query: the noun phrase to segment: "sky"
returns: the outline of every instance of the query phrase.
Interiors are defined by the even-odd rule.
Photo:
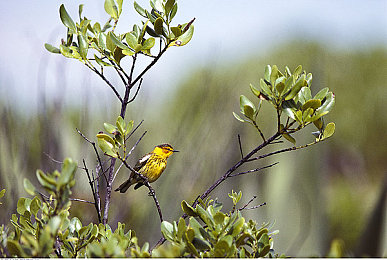
[[[375,0],[361,1],[357,0],[325,1],[298,0],[290,1],[214,0],[210,1],[200,0],[191,1],[178,1],[178,12],[175,18],[175,23],[185,23],[196,17],[194,38],[188,45],[170,50],[145,78],[146,87],[161,97],[171,88],[176,87],[179,81],[193,69],[214,62],[230,62],[267,51],[289,40],[316,40],[333,47],[345,49],[352,48],[365,49],[371,46],[387,46],[387,0]],[[46,42],[58,46],[66,31],[59,18],[59,6],[63,3],[74,20],[78,19],[78,4],[83,3],[85,16],[94,21],[105,21],[108,17],[104,10],[102,0],[69,1],[37,0],[22,0],[20,1],[0,1],[0,32],[1,36],[0,47],[2,51],[0,58],[0,99],[6,99],[10,105],[16,104],[30,111],[36,106],[39,91],[46,92],[48,97],[60,98],[64,94],[72,102],[81,102],[78,93],[91,90],[82,86],[92,87],[94,96],[107,95],[108,99],[114,97],[97,76],[88,71],[80,62],[49,53],[43,48]],[[130,31],[133,23],[139,23],[139,17],[132,7],[132,1],[124,1],[124,11],[116,31],[123,32]],[[138,3],[144,7],[149,7],[148,1],[139,0]]]

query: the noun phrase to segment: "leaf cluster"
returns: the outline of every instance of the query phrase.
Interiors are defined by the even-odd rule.
[[[132,120],[127,123],[125,123],[124,119],[119,115],[117,119],[115,125],[110,124],[108,123],[104,123],[104,128],[110,135],[101,132],[96,135],[98,142],[98,144],[102,151],[107,155],[114,158],[125,158],[127,153],[126,141],[131,130],[132,130],[134,122]],[[122,155],[120,155],[120,148],[122,148]]]
[[[263,136],[257,122],[262,102],[265,101],[271,104],[277,112],[277,120],[278,130],[285,139],[295,144],[296,140],[290,135],[313,123],[316,127],[318,131],[311,133],[316,136],[316,141],[321,141],[333,135],[335,128],[334,123],[324,124],[323,117],[330,112],[334,105],[335,101],[335,96],[327,87],[322,89],[316,94],[312,96],[311,86],[312,82],[312,74],[304,72],[301,65],[296,68],[293,72],[286,66],[284,72],[281,72],[276,65],[271,66],[267,65],[264,71],[264,77],[259,80],[259,88],[250,83],[250,91],[258,98],[259,102],[257,106],[244,95],[240,95],[240,106],[241,112],[244,116],[243,120],[237,113],[233,113],[235,118],[242,122],[246,122],[254,125]],[[296,122],[298,127],[292,127]],[[285,119],[280,118],[284,113]]]
[[[66,40],[63,40],[59,47],[55,47],[47,43],[44,45],[49,52],[61,54],[66,57],[77,59],[82,62],[93,68],[92,60],[102,67],[119,65],[122,58],[139,53],[143,54],[147,56],[152,56],[151,49],[155,46],[156,38],[160,39],[160,52],[161,50],[161,41],[166,48],[172,46],[182,46],[188,43],[192,39],[194,28],[191,22],[176,26],[172,26],[171,23],[177,12],[177,4],[175,0],[150,0],[151,10],[149,11],[143,8],[134,1],[134,8],[145,20],[140,25],[134,24],[130,31],[121,34],[114,32],[122,12],[123,0],[105,0],[104,7],[105,11],[110,17],[106,23],[102,25],[98,22],[94,23],[83,15],[83,4],[79,5],[79,22],[74,22],[62,3],[59,10],[61,20],[63,24],[67,29],[67,35]],[[92,50],[93,58],[87,56],[90,52]]]
[[[164,247],[168,248],[168,253],[175,252],[177,255],[168,255],[166,256],[199,257],[247,257],[252,258],[269,256],[268,257],[279,256],[274,253],[272,236],[277,232],[270,232],[267,225],[258,226],[256,222],[252,220],[246,221],[241,212],[244,209],[235,210],[237,204],[242,196],[241,192],[237,193],[233,192],[228,196],[232,199],[234,205],[232,210],[226,213],[222,211],[223,204],[215,200],[201,201],[196,207],[192,207],[184,200],[181,205],[183,210],[189,217],[187,226],[185,219],[181,217],[178,222],[171,223],[164,221],[161,226],[161,230],[164,237],[169,243],[161,246],[153,251],[154,256],[162,256],[163,252],[167,251]]]
[[[0,227],[0,252],[2,256],[23,257],[63,257],[67,258],[84,257],[125,257],[134,256],[145,257],[149,256],[148,250],[149,244],[144,245],[142,248],[138,246],[135,232],[130,230],[125,233],[125,224],[118,223],[117,229],[113,231],[110,226],[101,224],[97,225],[92,223],[85,225],[76,217],[70,218],[70,211],[71,201],[68,195],[71,195],[71,189],[75,183],[74,176],[77,166],[71,159],[65,159],[61,172],[55,171],[49,175],[39,170],[37,172],[37,177],[41,185],[50,195],[47,196],[39,192],[26,178],[24,181],[24,187],[27,192],[32,195],[39,193],[40,197],[35,195],[33,198],[19,198],[17,205],[17,214],[13,214],[10,221],[14,228],[14,231],[10,232],[3,226]]]

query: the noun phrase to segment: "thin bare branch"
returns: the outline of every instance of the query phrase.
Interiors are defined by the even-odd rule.
[[[143,76],[149,69],[155,65],[155,64],[166,51],[168,47],[168,45],[166,45],[160,52],[146,68],[136,77],[136,79],[131,82],[131,86],[134,86]],[[132,73],[131,74],[132,76]]]
[[[265,202],[259,205],[248,208],[244,208],[243,210],[249,210],[256,209],[263,206],[267,205],[267,203]]]
[[[238,133],[238,139],[239,147],[241,155],[241,158],[245,157],[243,156],[243,152],[242,148],[240,135]]]
[[[101,213],[98,201],[99,201],[99,192],[96,190],[94,182],[91,179],[88,168],[87,167],[84,159],[83,158],[83,163],[85,171],[87,175],[89,182],[89,184],[91,188],[94,199],[94,203],[93,203],[96,209],[99,222],[100,224],[101,222]],[[98,184],[98,181],[97,182]]]
[[[94,67],[90,66],[89,64],[85,63],[86,66],[93,71],[102,78],[113,91],[116,96],[120,101],[121,103],[123,102],[122,98],[118,92],[115,88],[105,76]]]
[[[244,206],[238,209],[240,211],[246,208],[253,200],[257,198],[257,197],[255,194]]]
[[[94,204],[94,202],[89,201],[81,199],[74,198],[70,198],[70,201],[74,201],[83,202],[91,204]]]
[[[105,178],[106,183],[107,182],[107,178],[105,173],[103,169],[103,165],[97,149],[96,146],[95,142],[94,142],[90,140],[77,128],[76,127],[77,132],[81,135],[82,138],[92,145],[94,150],[97,157],[98,162],[101,169],[101,171],[103,174]]]
[[[302,149],[308,147],[324,140],[318,140],[320,141],[315,141],[311,143],[296,147],[296,146],[291,147],[283,149],[266,154],[256,157],[248,159],[247,162],[250,162],[256,160],[262,159],[276,154],[292,151]]]
[[[133,151],[137,146],[138,144],[147,132],[146,130],[142,135],[137,141],[135,144],[128,153],[125,158],[125,162],[127,159]],[[119,171],[124,164],[125,163],[121,163],[119,167],[117,169],[113,178],[113,183]]]
[[[143,81],[142,77],[141,79],[138,86],[136,91],[134,95],[127,103],[130,103],[134,101],[138,94]]]
[[[276,162],[276,163],[271,164],[263,167],[250,170],[243,172],[238,173],[230,175],[228,176],[230,177],[234,177],[239,176],[245,174],[256,172],[257,172],[264,169],[272,167],[279,163],[280,162]]]

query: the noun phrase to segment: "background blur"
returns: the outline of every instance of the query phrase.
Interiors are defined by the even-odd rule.
[[[337,123],[334,137],[308,149],[285,154],[246,166],[246,170],[279,161],[277,166],[259,173],[231,179],[218,188],[211,196],[229,204],[227,193],[242,190],[244,195],[241,206],[257,194],[256,205],[267,202],[267,206],[245,213],[245,217],[255,219],[258,223],[269,222],[281,232],[274,238],[276,251],[292,256],[326,256],[333,239],[338,239],[347,252],[351,254],[380,240],[382,247],[377,249],[377,255],[387,257],[386,201],[380,200],[387,169],[386,151],[387,107],[387,1],[210,1],[181,1],[175,23],[184,23],[196,16],[194,37],[187,46],[170,49],[157,65],[146,75],[138,99],[128,107],[127,119],[144,122],[131,141],[133,145],[144,131],[148,132],[130,160],[132,164],[157,144],[168,142],[181,152],[170,158],[167,171],[154,185],[166,220],[177,220],[181,214],[180,203],[183,199],[191,202],[239,159],[237,134],[241,135],[245,153],[260,144],[260,138],[253,128],[234,119],[231,112],[239,112],[239,95],[243,94],[254,100],[249,88],[249,82],[257,85],[266,64],[276,64],[282,71],[287,64],[292,70],[301,63],[305,70],[313,73],[312,93],[327,86],[336,94],[336,105],[325,121]],[[0,49],[0,189],[7,188],[0,223],[8,223],[19,196],[27,196],[22,185],[25,176],[36,184],[35,170],[39,168],[48,172],[61,167],[44,154],[61,161],[68,156],[79,162],[85,157],[90,168],[95,160],[92,148],[76,133],[76,127],[91,139],[102,129],[103,122],[114,123],[119,111],[118,102],[107,86],[79,62],[48,53],[43,46],[46,41],[57,46],[66,32],[59,18],[59,7],[62,2],[75,21],[78,13],[78,1],[0,1]],[[114,228],[119,220],[140,234],[140,240],[154,244],[160,237],[158,216],[152,200],[144,189],[113,195],[109,222]],[[103,9],[103,1],[86,0],[83,15],[94,21],[104,21],[108,18]],[[141,19],[133,9],[131,1],[125,1],[123,16],[117,31],[126,32]],[[85,223],[96,220],[94,207],[74,202],[71,212]],[[86,175],[78,170],[74,197],[92,200]],[[271,107],[266,105],[260,121],[267,136],[271,134],[275,125]],[[313,140],[310,127],[298,140],[299,145]],[[117,177],[114,187],[126,178],[128,173],[124,171]],[[374,230],[366,225],[373,216]],[[147,1],[138,1],[144,8],[150,5]],[[283,144],[271,149],[280,149],[288,144]],[[120,83],[116,77],[111,82]]]

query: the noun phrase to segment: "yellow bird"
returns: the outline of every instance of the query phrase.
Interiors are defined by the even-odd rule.
[[[167,165],[167,159],[175,152],[180,152],[173,149],[171,145],[167,144],[156,145],[153,151],[145,155],[139,159],[134,168],[134,170],[141,174],[148,179],[149,183],[156,181],[161,175],[165,169]],[[131,185],[136,184],[134,189],[137,189],[143,185],[144,185],[143,181],[136,173],[132,171],[128,180],[121,184],[115,191],[120,191],[120,193],[125,193]]]

